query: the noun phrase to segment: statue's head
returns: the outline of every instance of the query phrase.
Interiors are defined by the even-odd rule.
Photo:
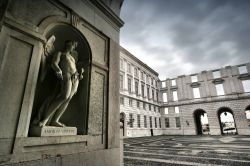
[[[78,43],[78,42],[70,40],[67,40],[65,43],[65,49],[70,50],[68,51],[72,51],[77,47]]]

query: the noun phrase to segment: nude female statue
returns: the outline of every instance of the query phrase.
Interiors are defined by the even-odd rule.
[[[79,82],[83,77],[84,68],[80,68],[80,74],[77,70],[78,54],[76,48],[78,43],[70,40],[65,42],[65,46],[63,50],[56,53],[52,56],[51,66],[57,77],[60,84],[60,88],[59,93],[53,95],[47,100],[45,100],[41,108],[38,113],[38,117],[35,118],[35,123],[39,122],[37,125],[41,127],[46,126],[51,126],[64,127],[65,125],[59,121],[61,117],[65,111],[72,97],[76,94]]]

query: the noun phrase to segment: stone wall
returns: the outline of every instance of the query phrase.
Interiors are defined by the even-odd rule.
[[[170,121],[170,127],[165,129],[165,123],[163,133],[169,135],[197,135],[197,130],[196,125],[194,119],[194,112],[199,109],[203,110],[207,113],[210,126],[210,135],[221,135],[221,132],[218,111],[221,108],[228,108],[233,114],[237,129],[238,135],[250,135],[250,129],[247,123],[247,120],[245,112],[246,108],[250,105],[250,96],[249,92],[245,92],[243,87],[242,80],[250,80],[250,63],[233,66],[226,66],[226,67],[210,71],[202,71],[202,72],[189,75],[185,75],[179,76],[175,78],[164,80],[166,87],[161,87],[161,93],[167,93],[167,102],[163,102],[162,96],[160,96],[162,115],[165,121],[166,116]],[[224,91],[224,95],[218,95],[215,86],[218,84],[222,84]],[[192,88],[199,88],[200,96],[199,98],[195,98]],[[175,117],[180,117],[181,121],[181,127],[176,129]],[[173,91],[176,90],[178,95],[178,100],[173,102]],[[214,78],[213,76],[214,71],[220,71],[220,78]],[[240,74],[239,67],[245,66],[245,72]],[[192,82],[191,77],[195,75],[198,77],[198,81]],[[175,113],[174,110],[175,107],[179,107],[180,113]],[[174,86],[171,85],[171,80],[176,80],[176,85]],[[164,109],[168,107],[169,113],[165,115]]]
[[[88,165],[95,166],[104,165],[115,166],[119,165],[120,160],[119,111],[119,77],[119,30],[123,23],[117,15],[106,5],[101,1],[92,0],[88,1],[74,0],[76,1],[58,0],[15,0],[11,1],[1,1],[0,26],[1,30],[0,35],[0,88],[1,92],[0,103],[0,114],[2,118],[0,122],[0,165],[63,165],[67,166]],[[81,41],[89,50],[89,60],[90,64],[80,87],[88,87],[81,92],[75,99],[72,106],[69,106],[69,110],[79,110],[71,113],[70,111],[66,112],[65,121],[70,123],[77,122],[78,135],[72,136],[36,137],[29,136],[29,130],[34,110],[40,73],[40,66],[43,49],[45,43],[51,30],[58,26],[68,27],[77,35],[73,37],[66,31],[57,31],[63,39],[77,38],[78,34],[80,38],[84,38],[85,43]],[[113,5],[122,5],[120,0],[117,4],[111,4],[113,10],[121,9]],[[86,55],[81,55],[83,60]]]
[[[237,130],[239,135],[250,135],[250,128],[248,125],[245,113],[245,109],[246,109],[248,105],[249,107],[250,99],[240,99],[242,100],[237,100],[223,101],[204,103],[194,104],[190,104],[179,106],[180,112],[179,114],[174,113],[173,108],[174,107],[169,107],[169,114],[167,115],[163,115],[163,118],[167,117],[170,118],[170,126],[171,127],[167,128],[164,126],[163,134],[170,135],[197,135],[195,120],[194,116],[194,112],[199,109],[205,110],[208,116],[208,120],[210,127],[210,134],[213,135],[221,135],[221,131],[219,122],[218,111],[221,108],[227,108],[231,109],[234,115]],[[181,127],[177,129],[175,127],[175,122],[174,118],[178,116],[178,117],[181,117]],[[187,125],[186,121],[188,121],[190,125]]]

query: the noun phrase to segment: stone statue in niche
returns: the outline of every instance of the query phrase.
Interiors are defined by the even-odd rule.
[[[42,58],[40,80],[43,80],[50,65],[53,71],[54,71],[57,78],[57,91],[52,92],[51,95],[46,98],[39,110],[35,118],[32,123],[33,125],[41,127],[48,126],[65,127],[65,125],[59,121],[66,109],[72,98],[76,94],[78,87],[79,81],[83,78],[83,74],[84,70],[82,65],[78,61],[78,53],[76,50],[78,43],[75,41],[69,40],[65,42],[64,50],[60,51],[55,51],[54,44],[55,40],[56,40],[55,36],[51,36],[45,45],[44,50],[44,54]]]

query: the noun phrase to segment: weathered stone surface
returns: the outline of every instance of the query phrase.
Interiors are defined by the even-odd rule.
[[[119,142],[119,137],[112,137],[119,134],[119,130],[115,129],[120,123],[109,117],[119,117],[119,111],[115,108],[119,108],[118,103],[108,96],[117,96],[118,92],[112,89],[114,83],[109,85],[109,80],[117,79],[118,70],[109,73],[110,55],[110,39],[119,46],[119,30],[123,23],[119,16],[114,13],[114,5],[118,7],[121,0],[116,0],[118,4],[114,1],[107,6],[102,2],[77,0],[73,1],[57,0],[59,1],[49,0],[40,1],[38,0],[17,0],[9,1],[4,0],[1,4],[0,21],[0,88],[1,92],[0,101],[0,115],[2,118],[0,122],[0,161],[1,165],[54,165],[76,166],[81,165],[97,166],[102,165],[115,166],[119,165],[119,161],[120,151],[119,146],[108,146],[108,142]],[[74,126],[77,128],[32,128],[31,122],[38,108],[42,105],[40,101],[44,101],[48,95],[46,93],[54,90],[52,81],[45,85],[40,82],[39,77],[41,73],[40,68],[42,54],[46,40],[50,35],[55,35],[58,40],[63,46],[65,40],[78,40],[77,52],[79,53],[79,61],[83,61],[89,65],[83,74],[83,79],[79,84],[77,93],[74,95],[61,119],[62,122],[68,126]],[[112,60],[118,63],[119,55],[119,49],[112,50]],[[41,97],[37,96],[38,89],[46,94]],[[6,1],[9,5],[4,5]],[[107,106],[112,104],[112,108]]]
[[[50,136],[59,136],[76,135],[77,133],[77,128],[75,127],[58,127],[48,126],[40,127],[36,126],[32,126],[30,130],[30,135],[33,136],[43,136],[41,137]]]

